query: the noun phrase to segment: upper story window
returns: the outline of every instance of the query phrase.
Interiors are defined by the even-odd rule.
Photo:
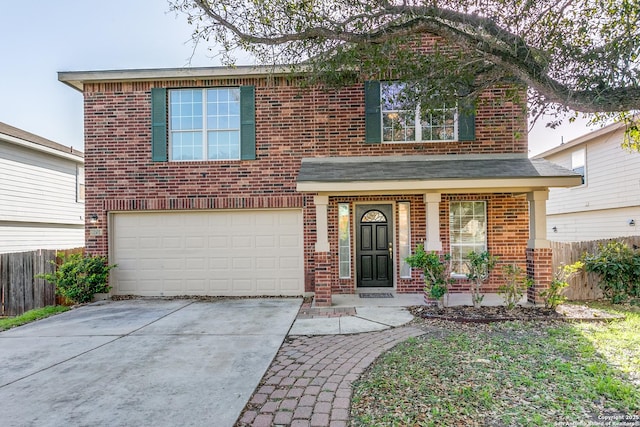
[[[573,172],[579,173],[582,177],[582,184],[585,184],[586,180],[585,179],[585,174],[586,154],[585,147],[580,149],[572,152],[571,163],[571,167]]]
[[[475,109],[469,99],[460,99],[455,107],[444,105],[439,109],[424,111],[419,107],[415,108],[404,105],[401,98],[402,84],[397,82],[366,81],[364,85],[365,117],[365,142],[371,144],[377,144],[385,142],[435,142],[450,141],[463,142],[476,140],[475,125]]]
[[[405,109],[401,100],[401,95],[404,85],[397,82],[381,82],[382,132],[383,142],[399,141],[403,142],[414,141],[451,141],[456,140],[457,132],[457,109],[445,106],[441,108],[428,111],[421,111],[420,105],[411,109]]]
[[[256,160],[255,86],[234,87],[197,88],[181,89],[151,88],[151,160],[155,162],[180,161],[251,160]]]
[[[240,159],[240,88],[209,88],[207,89],[182,89],[169,91],[169,112],[170,160],[178,161],[185,160],[231,160]]]

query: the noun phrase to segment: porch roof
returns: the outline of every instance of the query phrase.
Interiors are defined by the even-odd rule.
[[[339,157],[307,158],[303,159],[297,181],[297,190],[302,192],[335,193],[416,193],[434,191],[443,193],[462,192],[498,192],[529,191],[557,187],[569,187],[581,185],[582,181],[581,175],[543,159],[531,159],[519,154],[399,156],[361,157]]]

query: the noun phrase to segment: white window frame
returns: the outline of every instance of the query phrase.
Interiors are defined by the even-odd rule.
[[[434,112],[448,112],[453,111],[453,139],[423,139],[422,131],[421,110],[420,105],[416,106],[414,114],[414,129],[415,139],[394,140],[385,140],[385,133],[384,120],[385,114],[398,114],[407,113],[411,110],[394,109],[386,110],[384,109],[385,103],[384,95],[385,93],[384,86],[393,84],[396,85],[401,85],[401,83],[391,81],[383,82],[380,82],[381,88],[380,92],[381,118],[381,138],[383,143],[391,143],[434,142],[454,142],[458,140],[458,118],[459,116],[457,106],[449,108],[432,109],[428,114],[428,117],[432,120]]]
[[[208,113],[207,91],[219,89],[234,90],[238,90],[238,115],[240,114],[241,106],[241,100],[240,87],[207,87],[203,88],[191,88],[169,89],[168,116],[169,154],[168,152],[169,161],[175,162],[196,161],[227,161],[240,160],[241,156],[241,119],[239,118],[238,128],[214,129],[209,129],[207,121]],[[172,93],[180,92],[181,91],[202,91],[202,129],[172,129],[172,123],[173,115],[171,97]],[[219,158],[209,158],[209,146],[208,135],[210,131],[223,132],[237,131],[238,137],[238,142],[237,157]],[[202,137],[202,158],[194,159],[177,159],[173,158],[173,141],[174,133],[200,133]]]
[[[457,255],[462,252],[462,248],[471,246],[476,247],[478,246],[478,242],[470,243],[454,243],[454,228],[453,224],[455,219],[453,205],[456,204],[466,203],[481,204],[483,205],[482,209],[484,222],[484,240],[482,248],[476,248],[475,252],[482,252],[487,250],[488,242],[488,227],[487,202],[484,200],[460,200],[458,201],[451,201],[449,205],[449,251],[451,258],[451,275],[455,278],[462,278],[466,277],[466,271],[457,271],[458,266],[457,263],[462,263],[465,258],[458,259]],[[474,213],[472,216],[472,220],[476,220],[475,209],[474,207]],[[470,223],[465,225],[464,229]],[[454,251],[454,249],[461,249]]]
[[[571,152],[571,168],[573,172],[579,173],[582,175],[582,185],[577,187],[585,186],[587,183],[587,176],[586,153],[586,146],[578,149]],[[580,168],[582,171],[580,172]]]
[[[84,165],[76,165],[76,203],[85,203],[85,192],[86,188],[85,183]]]
[[[399,278],[411,278],[411,267],[406,263],[405,259],[411,255],[411,207],[410,202],[405,201],[403,202],[397,202],[398,208],[398,250],[400,258],[400,265]],[[401,210],[401,206],[406,206],[406,229],[404,229],[403,213]],[[406,235],[406,242],[403,243],[402,239],[403,235]],[[404,270],[406,274],[402,274]]]
[[[338,203],[338,252],[339,274],[339,279],[351,279],[351,246],[350,248],[351,240],[351,209],[349,203]],[[341,211],[341,207],[346,209],[346,225],[346,229],[342,229],[343,224],[340,221],[342,216]],[[344,243],[344,239],[340,239],[343,232],[346,236],[346,246]],[[342,261],[344,257],[347,261]]]

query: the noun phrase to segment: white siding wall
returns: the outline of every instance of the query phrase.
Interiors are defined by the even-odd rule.
[[[578,241],[617,237],[640,234],[640,228],[628,226],[628,220],[633,219],[640,224],[640,153],[630,153],[621,148],[623,129],[608,133],[561,152],[544,157],[548,160],[570,169],[572,152],[581,148],[586,149],[586,182],[584,186],[569,188],[554,188],[550,190],[549,199],[547,203],[547,215],[548,239],[558,241]],[[558,231],[553,233],[554,225]]]
[[[52,225],[28,223],[8,223],[0,221],[0,253],[24,252],[39,249],[66,249],[84,247],[84,225]]]
[[[22,251],[43,248],[56,248],[84,246],[84,203],[76,203],[76,167],[81,163],[0,141],[0,252],[12,252],[16,248]]]
[[[596,240],[630,236],[636,235],[640,235],[640,207],[621,208],[608,210],[583,212],[566,214],[550,215],[547,216],[548,233],[548,240],[565,242]],[[635,225],[630,227],[629,223],[630,218],[635,220]],[[554,226],[558,229],[555,233],[553,230]]]

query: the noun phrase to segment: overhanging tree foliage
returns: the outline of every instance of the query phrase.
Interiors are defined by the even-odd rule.
[[[551,118],[548,126],[556,126],[568,112],[570,119],[578,112],[589,114],[595,124],[617,119],[627,122],[626,145],[640,151],[640,131],[634,119],[635,112],[640,109],[640,0],[390,0],[170,0],[172,10],[185,13],[194,26],[193,41],[221,45],[224,61],[231,64],[238,49],[247,51],[263,64],[285,64],[302,68],[315,80],[334,85],[348,84],[359,78],[388,76],[408,82],[410,96],[420,100],[438,98],[438,103],[462,95],[472,98],[486,88],[501,84],[523,84],[529,88],[528,110],[534,120],[546,113]],[[461,49],[455,50],[442,43],[427,52],[414,48],[421,37],[434,35]]]

